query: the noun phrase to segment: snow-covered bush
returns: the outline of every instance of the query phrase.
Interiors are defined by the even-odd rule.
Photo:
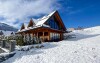
[[[36,49],[43,48],[45,46],[43,45],[39,44],[41,45],[32,45],[28,46],[30,45],[26,46],[19,46],[21,47],[17,50],[20,51],[28,51],[34,48],[38,48]]]
[[[16,41],[17,45],[23,46],[24,45],[23,36],[21,35],[16,35]]]
[[[4,39],[6,37],[4,35],[0,35],[0,40]]]

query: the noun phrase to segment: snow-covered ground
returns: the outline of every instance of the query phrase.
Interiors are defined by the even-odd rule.
[[[13,57],[9,59],[2,63],[100,63],[100,26],[95,26],[97,27],[88,28],[82,31],[80,29],[80,31],[78,30],[73,32],[75,35],[76,33],[76,38],[64,40],[59,42],[57,42],[43,43],[44,47],[42,48],[37,49],[35,48],[28,51],[15,51],[17,52],[14,57]]]

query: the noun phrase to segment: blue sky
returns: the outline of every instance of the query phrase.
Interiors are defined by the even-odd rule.
[[[55,10],[58,10],[64,23],[67,28],[72,27],[79,27],[77,26],[88,27],[96,26],[100,25],[100,0],[0,0],[0,22],[8,24],[17,28],[20,28],[22,23],[28,24],[27,23],[29,22],[30,18],[33,18],[35,20],[37,17],[40,18],[44,15],[46,15],[50,13]]]
[[[78,27],[76,26],[89,27],[96,26],[100,25],[100,0],[70,0],[66,1],[68,0],[63,0],[61,3],[61,5],[64,7],[59,10],[59,11],[64,22],[67,28],[68,27]],[[62,11],[63,10],[65,11]]]

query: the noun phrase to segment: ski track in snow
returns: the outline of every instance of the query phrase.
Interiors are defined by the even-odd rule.
[[[76,38],[65,40],[59,42],[43,43],[43,44],[45,47],[39,49],[35,49],[35,48],[25,52],[26,51],[22,52],[24,51],[15,51],[17,52],[14,57],[11,58],[3,62],[4,63],[100,63],[100,26],[98,26],[96,27],[88,28],[82,31],[75,31],[72,33],[76,34]]]

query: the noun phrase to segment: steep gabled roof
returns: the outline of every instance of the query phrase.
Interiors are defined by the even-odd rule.
[[[64,31],[66,30],[66,28],[59,14],[58,11],[54,11],[48,15],[43,17],[43,18],[40,19],[34,20],[37,21],[37,23],[34,22],[33,19],[30,20],[29,24],[28,24],[27,28],[25,26],[24,23],[21,28],[21,31],[22,29],[26,29],[34,25],[34,27],[33,27],[34,28],[34,27],[40,27],[40,26],[43,26],[44,24],[46,25],[45,23],[52,17],[55,17],[60,24],[60,25],[63,28]],[[47,26],[48,26],[48,25]]]
[[[66,30],[66,28],[62,20],[58,11],[57,10],[53,16],[56,16],[54,17],[58,19],[57,20],[60,24],[65,32]]]
[[[55,16],[55,17],[60,24],[64,31],[65,29],[66,31],[66,28],[58,12],[59,11],[55,11],[51,13],[47,16],[45,16],[41,19],[40,19],[36,25],[41,25],[46,23],[46,20],[47,22],[50,18]]]
[[[24,23],[23,23],[20,30],[25,29],[25,27]]]
[[[35,25],[41,25],[45,23],[56,11],[55,11],[51,13],[47,16],[42,17],[44,18],[38,19],[38,23]]]
[[[28,26],[29,27],[36,25],[35,24],[32,18],[31,18],[29,23]]]

